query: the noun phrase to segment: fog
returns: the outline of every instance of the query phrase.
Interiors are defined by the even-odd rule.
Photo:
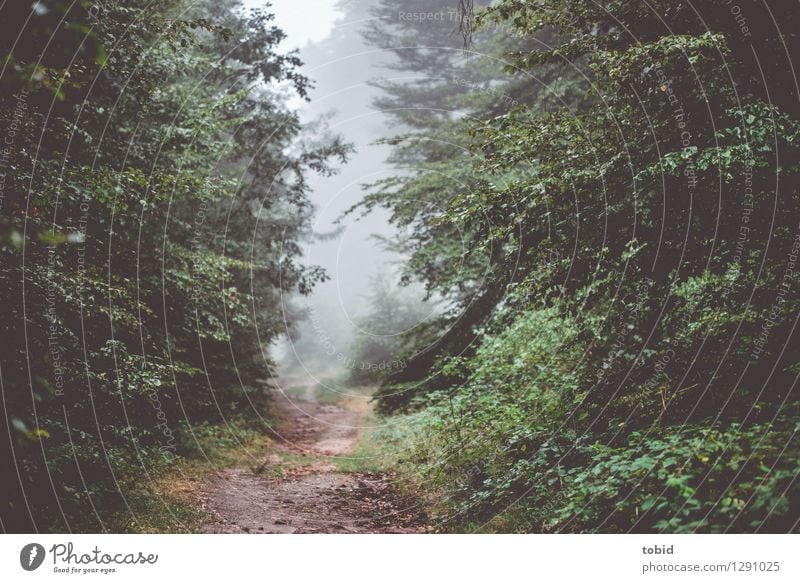
[[[310,374],[313,380],[340,376],[345,370],[352,342],[358,335],[381,333],[370,329],[368,323],[353,321],[365,313],[370,282],[377,277],[396,283],[400,257],[385,250],[373,235],[394,238],[397,232],[389,223],[387,213],[380,208],[370,213],[343,214],[363,198],[365,185],[398,172],[386,161],[392,147],[374,142],[400,131],[390,126],[388,117],[371,104],[379,91],[368,83],[373,79],[397,76],[397,72],[387,67],[393,55],[366,45],[359,33],[372,17],[368,9],[376,4],[376,0],[287,0],[272,1],[277,25],[287,33],[282,49],[298,48],[304,64],[301,72],[314,82],[308,103],[295,98],[291,104],[298,109],[303,122],[315,128],[323,119],[329,133],[340,135],[355,148],[348,163],[339,165],[336,176],[310,176],[310,198],[315,207],[312,231],[304,251],[304,264],[322,266],[330,279],[317,285],[310,297],[290,296],[283,301],[287,323],[304,311],[305,319],[291,336],[272,349],[272,356],[279,364],[282,375]],[[262,6],[263,2],[250,0],[244,3],[250,7]]]

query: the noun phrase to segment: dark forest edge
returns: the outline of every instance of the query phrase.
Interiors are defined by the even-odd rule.
[[[371,43],[397,55],[398,68],[438,80],[412,88],[384,81],[378,106],[392,112],[404,133],[392,138],[394,162],[406,171],[372,186],[358,212],[384,206],[404,236],[396,247],[408,256],[404,281],[420,284],[447,309],[391,346],[355,345],[366,361],[392,357],[404,367],[353,378],[351,382],[381,382],[376,408],[390,423],[372,436],[383,444],[383,455],[426,500],[441,531],[784,532],[798,530],[798,306],[800,101],[785,46],[797,46],[798,11],[781,14],[781,38],[761,2],[740,2],[750,34],[722,0],[691,7],[687,2],[618,0],[600,6],[579,0],[502,1],[486,12],[478,6],[469,47],[443,51],[409,48],[441,45],[441,23],[379,18],[364,34]],[[2,191],[2,398],[5,477],[4,531],[138,530],[120,518],[136,514],[140,488],[211,454],[220,464],[235,463],[239,443],[259,444],[270,423],[254,417],[270,408],[259,380],[271,366],[263,348],[283,333],[281,295],[309,291],[324,274],[299,264],[300,245],[311,214],[305,177],[346,159],[349,148],[336,137],[310,140],[286,101],[287,87],[304,97],[308,87],[296,56],[277,51],[282,34],[263,11],[244,16],[236,2],[72,3],[44,0],[17,41],[30,9],[3,9],[2,114],[6,137]],[[440,0],[382,0],[373,15],[453,10]],[[199,517],[177,502],[178,519],[190,526]]]
[[[121,515],[135,516],[129,498],[183,458],[205,458],[209,444],[205,428],[220,425],[221,442],[243,443],[237,423],[254,424],[265,409],[265,392],[258,382],[271,366],[264,349],[284,330],[280,304],[281,293],[308,291],[323,274],[297,263],[300,240],[311,212],[305,180],[309,172],[331,173],[330,160],[344,161],[349,148],[336,138],[305,140],[296,114],[285,105],[290,91],[305,98],[309,81],[298,72],[299,58],[276,49],[284,35],[266,11],[244,12],[235,0],[219,2],[104,3],[47,1],[3,7],[3,124],[14,138],[5,151],[2,219],[3,403],[10,431],[3,433],[6,466],[2,518],[4,531],[100,531]]]
[[[798,529],[800,453],[797,445],[798,301],[800,100],[791,60],[800,18],[795,9],[781,10],[778,24],[763,3],[639,1],[502,0],[486,11],[476,4],[476,25],[467,52],[428,50],[441,45],[441,24],[377,20],[367,35],[375,45],[397,53],[398,70],[428,79],[415,88],[384,81],[380,103],[407,131],[393,138],[395,163],[414,170],[375,185],[361,209],[385,207],[405,234],[406,281],[417,281],[452,308],[391,348],[405,367],[380,376],[379,410],[408,415],[386,439],[399,446],[398,463],[427,494],[442,529],[535,532],[784,532]],[[451,2],[383,0],[373,14],[437,12],[452,16]]]

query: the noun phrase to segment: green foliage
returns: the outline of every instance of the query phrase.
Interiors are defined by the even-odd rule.
[[[404,353],[409,336],[414,337],[414,329],[423,323],[435,309],[432,303],[424,303],[420,297],[409,290],[396,287],[386,276],[380,275],[372,279],[368,300],[368,311],[359,317],[356,322],[360,332],[351,349],[352,353],[349,369],[350,381],[357,385],[376,383],[405,366],[405,362],[397,359],[399,355]]]
[[[416,444],[406,462],[437,501],[444,529],[479,527],[526,531],[786,531],[797,520],[796,456],[789,453],[799,404],[793,388],[800,361],[796,332],[800,192],[792,186],[800,179],[800,118],[796,93],[784,90],[794,73],[783,47],[797,45],[797,33],[780,34],[761,6],[746,2],[748,36],[722,0],[695,7],[682,2],[618,0],[601,4],[576,0],[502,0],[476,16],[486,32],[482,53],[504,45],[490,34],[502,30],[513,52],[505,63],[481,69],[502,92],[520,83],[531,97],[499,111],[477,98],[472,109],[450,116],[437,110],[436,120],[404,120],[418,131],[397,141],[397,161],[415,160],[417,171],[386,181],[365,200],[389,208],[397,225],[407,228],[410,273],[448,302],[437,328],[420,331],[408,372],[388,378],[378,394],[383,412],[419,409],[410,419]],[[417,92],[384,86],[395,107],[428,107],[432,94],[452,102],[454,90],[429,83]],[[458,146],[449,154],[419,145],[411,138],[435,136]],[[544,88],[562,75],[570,88],[555,84],[558,101],[525,80],[542,78]],[[780,30],[798,30],[798,12],[791,10]]]
[[[792,529],[800,492],[795,479],[800,461],[794,443],[797,425],[784,414],[771,423],[721,426],[655,424],[642,430],[627,431],[624,422],[602,434],[586,428],[586,423],[577,412],[582,397],[577,382],[581,359],[573,340],[578,336],[574,322],[560,320],[553,309],[522,314],[508,331],[487,339],[469,364],[469,382],[449,396],[430,402],[421,412],[392,420],[391,427],[405,427],[404,433],[387,440],[401,464],[432,497],[443,529],[453,531],[471,529],[528,532],[719,532],[786,531]]]
[[[704,532],[786,532],[794,528],[790,518],[797,515],[798,489],[795,478],[800,468],[800,458],[793,443],[797,427],[781,418],[776,423],[743,427],[733,423],[725,428],[689,426],[668,429],[662,433],[658,427],[646,432],[633,432],[626,441],[612,446],[593,445],[584,452],[591,461],[590,467],[564,472],[566,482],[563,506],[547,526],[565,530]]]
[[[4,475],[16,475],[2,506],[3,529],[26,531],[101,530],[115,513],[129,510],[126,494],[137,479],[151,480],[175,460],[190,424],[216,424],[233,414],[261,413],[266,399],[256,381],[269,373],[264,348],[284,330],[278,298],[283,290],[308,291],[322,274],[298,265],[299,242],[310,214],[306,182],[308,172],[331,173],[330,158],[344,159],[349,149],[337,139],[315,139],[316,146],[307,146],[297,116],[284,105],[288,88],[305,97],[309,81],[298,73],[299,59],[276,48],[284,36],[265,11],[244,12],[238,2],[89,3],[48,0],[2,7],[2,35],[6,60],[0,118],[8,139],[3,150],[0,237],[2,287],[2,377],[4,412],[10,431],[3,431]]]
[[[471,46],[465,51],[458,31],[460,20],[455,3],[445,0],[383,0],[372,11],[376,19],[368,25],[365,35],[367,41],[397,57],[390,64],[412,80],[376,82],[384,92],[375,103],[397,123],[398,134],[385,141],[395,146],[391,159],[403,172],[374,184],[358,208],[368,211],[379,206],[389,210],[392,222],[403,235],[398,250],[407,257],[402,281],[421,283],[430,297],[443,301],[443,309],[414,332],[400,358],[408,365],[390,376],[390,384],[403,383],[402,392],[387,386],[379,401],[384,411],[407,407],[423,385],[432,390],[445,388],[450,380],[434,372],[441,357],[456,353],[468,358],[476,346],[475,328],[487,323],[504,294],[506,278],[499,256],[511,261],[515,250],[486,238],[469,213],[481,214],[480,208],[460,209],[457,216],[449,212],[453,202],[473,193],[500,190],[510,177],[504,174],[490,175],[479,165],[483,155],[474,149],[478,142],[472,127],[506,115],[516,108],[526,106],[543,110],[559,107],[576,107],[583,102],[585,79],[559,66],[544,66],[533,75],[509,62],[509,52],[536,51],[554,41],[549,31],[518,35],[508,24],[473,31]],[[440,13],[441,19],[419,22],[398,18],[399,13]]]

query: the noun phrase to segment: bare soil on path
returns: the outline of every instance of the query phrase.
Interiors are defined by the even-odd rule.
[[[199,490],[199,501],[202,508],[214,518],[203,527],[203,532],[218,533],[407,533],[428,531],[424,515],[416,507],[415,500],[400,495],[392,485],[390,476],[377,473],[348,473],[338,470],[335,457],[351,455],[358,439],[360,421],[366,410],[363,399],[345,398],[335,405],[318,403],[310,389],[298,398],[276,390],[272,406],[283,421],[278,430],[273,449],[259,468],[241,467],[222,470],[203,482]],[[301,464],[287,464],[280,453],[300,458]],[[266,465],[278,477],[267,475],[262,471]]]

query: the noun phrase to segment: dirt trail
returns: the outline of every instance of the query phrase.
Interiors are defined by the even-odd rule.
[[[415,508],[414,501],[398,496],[386,474],[346,473],[337,470],[334,457],[351,454],[358,438],[358,427],[365,410],[358,400],[345,398],[338,405],[320,404],[310,389],[302,397],[290,397],[276,390],[273,406],[283,421],[272,452],[264,463],[282,472],[281,477],[268,477],[247,467],[224,470],[200,485],[201,506],[215,518],[203,527],[203,532],[222,533],[389,533],[426,532],[425,519]],[[290,453],[306,462],[294,467],[282,461],[280,453]]]

